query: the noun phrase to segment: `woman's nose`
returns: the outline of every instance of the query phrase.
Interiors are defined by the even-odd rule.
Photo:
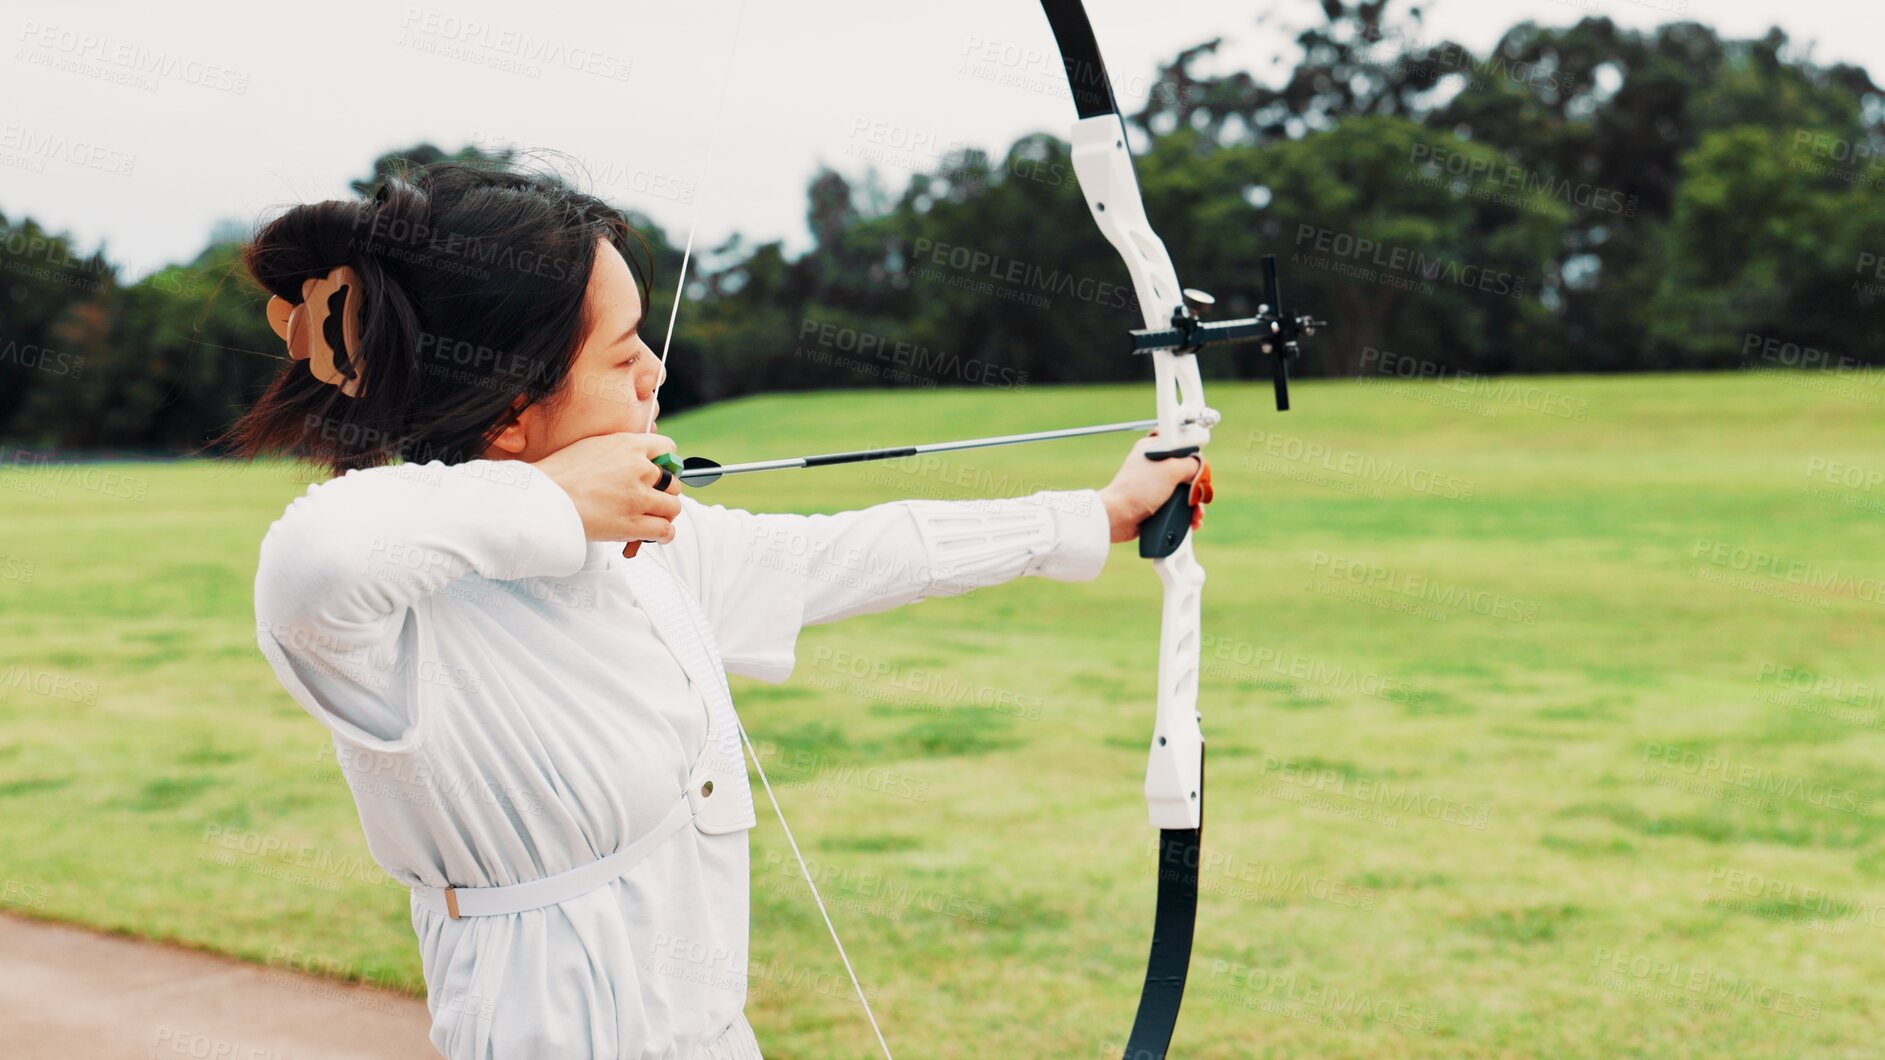
[[[654,398],[666,377],[666,368],[655,360],[656,367],[653,372],[645,375],[638,379],[636,396],[638,400],[649,401]]]

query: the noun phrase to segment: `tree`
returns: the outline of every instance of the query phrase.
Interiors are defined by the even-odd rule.
[[[22,418],[36,392],[84,376],[87,332],[95,327],[117,284],[117,269],[106,260],[102,248],[88,255],[77,250],[68,234],[48,232],[30,217],[13,222],[0,213],[0,436],[47,442],[53,438],[44,425],[24,424]]]

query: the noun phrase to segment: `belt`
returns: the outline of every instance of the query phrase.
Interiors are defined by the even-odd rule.
[[[682,797],[659,824],[627,847],[607,856],[566,871],[532,881],[512,885],[484,887],[446,887],[416,886],[411,888],[415,901],[429,910],[455,918],[509,914],[554,905],[584,895],[626,874],[658,845],[691,822],[694,816],[689,800]]]

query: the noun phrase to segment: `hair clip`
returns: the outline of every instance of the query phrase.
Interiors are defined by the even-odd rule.
[[[285,343],[293,360],[307,360],[313,377],[339,387],[347,396],[359,397],[362,381],[355,355],[360,348],[360,321],[361,285],[357,272],[349,266],[336,266],[323,277],[311,277],[302,283],[302,303],[294,304],[276,295],[267,304],[267,317],[273,330]]]

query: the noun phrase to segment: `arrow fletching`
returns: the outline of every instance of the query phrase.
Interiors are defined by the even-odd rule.
[[[704,457],[695,456],[686,458],[683,462],[683,470],[679,476],[684,484],[690,487],[703,487],[718,481],[722,475],[709,473],[721,466],[718,462]]]

